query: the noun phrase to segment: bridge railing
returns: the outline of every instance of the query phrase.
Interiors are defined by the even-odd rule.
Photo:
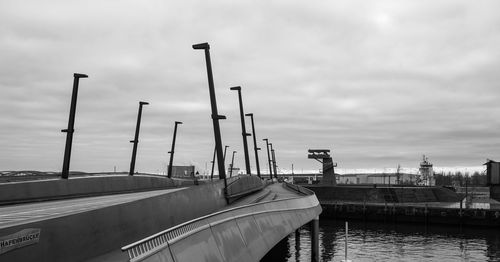
[[[238,176],[233,180],[228,182],[226,191],[226,195],[230,201],[234,200],[264,188],[265,184],[260,178],[256,176],[251,176],[245,175],[243,176]]]
[[[297,192],[304,195],[314,195],[315,193],[311,190],[304,187],[293,184],[287,182],[283,182],[283,186],[287,188]]]
[[[293,212],[314,208],[320,208],[319,202],[312,191],[308,192],[299,188],[308,195],[304,197],[289,198],[246,205],[221,211],[189,221],[163,231],[126,246],[122,247],[122,251],[127,251],[130,261],[134,262],[142,260],[165,248],[167,248],[175,243],[196,233],[226,221],[258,214],[262,214],[278,212],[288,213],[292,216],[298,216],[300,221],[310,221],[313,216],[319,215],[312,212],[293,213]],[[295,191],[296,188],[292,185]]]

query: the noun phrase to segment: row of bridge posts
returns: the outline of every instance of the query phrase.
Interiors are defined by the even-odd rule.
[[[224,179],[225,188],[227,188],[226,174],[225,169],[225,151],[227,147],[224,150],[224,155],[222,148],[222,141],[220,133],[219,119],[226,119],[226,117],[218,114],[213,77],[210,54],[210,45],[207,43],[201,43],[191,46],[196,50],[203,50],[205,54],[205,59],[206,63],[209,88],[209,92],[211,104],[213,124],[215,140],[215,150],[212,162],[212,168],[211,177],[213,180],[213,171],[215,163],[215,155],[218,161],[219,177],[220,179]],[[229,89],[238,92],[238,96],[240,112],[245,162],[245,166],[247,174],[250,174],[250,168],[248,148],[247,140],[247,136],[251,136],[252,134],[246,132],[244,116],[247,116],[251,118],[252,127],[257,171],[257,176],[261,177],[258,156],[258,150],[261,149],[257,147],[256,140],[253,113],[244,114],[241,90],[241,86],[236,86]],[[270,177],[272,180],[272,170],[276,178],[277,176],[276,159],[274,150],[271,143],[268,143],[268,139],[263,139],[266,143],[268,154],[268,160],[270,167]],[[271,146],[271,156],[269,150],[269,146]],[[231,166],[230,174],[232,171],[232,164]],[[233,157],[235,152],[237,151],[233,151]]]
[[[72,94],[69,117],[67,130],[66,128],[60,131],[67,133],[66,138],[65,150],[64,155],[62,172],[61,173],[61,178],[68,179],[69,175],[69,171],[74,128],[76,110],[79,82],[80,78],[88,78],[87,74],[74,73],[74,78]],[[129,142],[133,143],[132,158],[131,158],[129,174],[131,176],[134,174],[136,157],[137,152],[137,148],[139,141],[139,136],[142,113],[143,106],[150,104],[147,102],[140,101],[139,105],[136,128],[135,133],[134,139]],[[172,175],[172,166],[176,135],[177,127],[178,124],[182,124],[183,123],[175,120],[175,126],[172,147],[171,151],[169,152],[170,156],[168,171],[168,177],[170,178]]]
[[[219,178],[225,180],[225,189],[227,184],[224,163],[224,158],[222,152],[222,143],[219,122],[220,119],[225,119],[225,116],[218,114],[212,70],[209,50],[210,48],[209,43],[193,44],[193,49],[203,50],[205,54],[209,87],[209,91],[214,129],[215,143],[215,149],[211,177],[213,179],[213,169],[216,155],[218,160],[219,174]],[[78,88],[80,78],[87,78],[88,76],[84,74],[75,73],[74,76],[73,90],[68,124],[68,128],[61,131],[67,133],[62,173],[62,178],[67,179],[69,175],[69,169],[73,136]],[[247,141],[246,137],[252,135],[246,132],[244,116],[251,117],[252,128],[257,169],[257,176],[261,177],[258,155],[258,150],[261,150],[257,146],[255,132],[253,113],[244,114],[240,85],[229,89],[238,91],[238,97],[240,108],[245,161],[246,171],[250,175],[250,167]],[[138,140],[143,105],[147,105],[150,103],[141,101],[139,104],[139,109],[134,140],[129,141],[133,144],[132,160],[131,158],[129,176],[134,174],[136,156],[139,139]],[[263,139],[266,143],[270,173],[270,179],[274,170],[274,175],[277,179],[276,157],[272,144],[268,142],[268,139]],[[175,121],[175,127],[172,148],[170,152],[170,158],[168,170],[168,177],[172,177],[172,162],[174,153],[175,141],[175,137],[178,124],[182,124],[182,122]],[[271,149],[269,153],[269,145]]]

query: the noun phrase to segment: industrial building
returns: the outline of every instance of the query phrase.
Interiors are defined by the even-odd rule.
[[[172,177],[179,178],[193,178],[195,173],[195,166],[192,165],[188,166],[177,166],[173,165],[172,168]]]
[[[359,174],[353,174],[337,175],[337,184],[375,184],[398,185],[408,185],[416,183],[416,175],[407,173],[363,173]]]
[[[423,156],[422,163],[421,161],[420,166],[419,171],[421,179],[421,184],[427,186],[435,186],[435,179],[433,169],[433,164],[427,160],[429,159],[424,155]]]

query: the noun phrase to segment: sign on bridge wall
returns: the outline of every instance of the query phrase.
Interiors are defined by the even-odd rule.
[[[0,254],[2,254],[12,250],[33,244],[35,244],[39,242],[40,235],[41,229],[33,228],[27,228],[29,229],[24,229],[20,231],[10,235],[0,237]]]

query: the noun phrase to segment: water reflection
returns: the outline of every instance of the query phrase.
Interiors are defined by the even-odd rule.
[[[261,261],[269,261],[269,262],[273,261],[280,262],[292,261],[294,260],[290,260],[291,254],[290,250],[291,251],[289,238],[284,238],[286,239],[281,240],[276,246],[261,259]],[[296,253],[296,249],[295,248],[294,253]]]
[[[450,261],[500,261],[500,238],[498,229],[491,229],[465,228],[446,226],[431,226],[407,224],[388,224],[368,222],[359,222],[349,221],[349,230],[348,257],[351,261],[437,261],[441,262]],[[345,245],[345,236],[344,221],[326,220],[320,220],[320,252],[322,261],[340,261],[344,259]],[[310,261],[310,233],[308,227],[303,227],[300,231],[298,236],[291,234],[267,255],[263,261]]]
[[[294,239],[295,245],[295,260],[298,261],[300,260],[300,246],[301,240],[300,235],[300,231],[296,231],[295,234],[295,241]]]

